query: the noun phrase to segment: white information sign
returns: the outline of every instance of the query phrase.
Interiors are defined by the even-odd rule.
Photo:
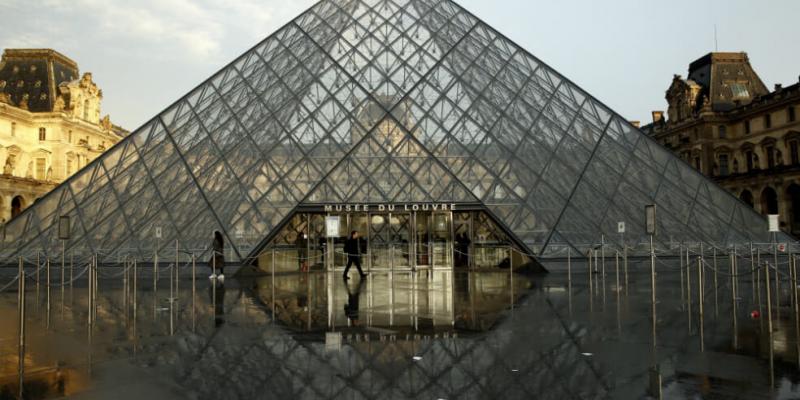
[[[769,228],[769,232],[779,232],[779,215],[775,214],[770,214],[772,215],[768,215]]]
[[[625,222],[618,222],[618,233],[622,234],[623,232],[624,234],[626,229]]]
[[[325,222],[326,228],[326,236],[329,238],[334,238],[339,236],[340,228],[340,216],[326,216]]]
[[[155,236],[157,239],[161,239],[162,237],[162,231],[161,227],[155,227]]]

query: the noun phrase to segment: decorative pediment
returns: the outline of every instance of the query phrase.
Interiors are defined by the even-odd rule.
[[[694,113],[698,108],[698,104],[702,104],[702,86],[691,80],[685,80],[679,75],[675,75],[671,84],[666,94],[666,99],[669,105],[668,113],[669,119],[673,122],[678,122],[692,117]]]
[[[76,118],[83,119],[91,123],[100,124],[100,106],[102,98],[102,92],[93,81],[91,73],[85,73],[81,79],[63,83],[59,87],[59,94],[54,105],[54,111],[64,111]]]

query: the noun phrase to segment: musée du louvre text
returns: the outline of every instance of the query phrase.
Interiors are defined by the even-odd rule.
[[[406,204],[347,204],[325,205],[324,208],[325,212],[342,212],[346,213],[355,212],[399,212],[428,211],[456,211],[456,204],[450,203],[408,203]]]

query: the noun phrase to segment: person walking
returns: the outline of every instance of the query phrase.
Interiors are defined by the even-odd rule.
[[[217,279],[224,280],[224,240],[222,234],[218,231],[214,231],[214,238],[212,244],[212,256],[208,264],[212,267],[212,274],[209,279]],[[219,270],[219,274],[217,276],[217,270]]]
[[[349,280],[348,273],[352,265],[355,264],[362,278],[366,276],[361,267],[361,261],[362,247],[358,231],[353,230],[351,233],[349,238],[345,241],[344,250],[347,256],[347,263],[343,275],[344,280]]]
[[[302,272],[309,272],[308,246],[308,236],[306,233],[298,234],[298,238],[296,242],[299,270]]]

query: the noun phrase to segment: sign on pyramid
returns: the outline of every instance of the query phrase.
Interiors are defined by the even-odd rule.
[[[583,251],[590,243],[635,244],[644,241],[644,205],[658,205],[658,246],[679,242],[703,242],[719,246],[768,240],[766,221],[573,83],[456,4],[446,0],[323,0],[232,62],[4,226],[1,263],[40,251],[59,255],[62,244],[56,232],[60,216],[70,216],[72,232],[63,246],[74,255],[129,253],[147,258],[156,248],[173,247],[176,239],[184,249],[208,249],[214,230],[224,234],[229,259],[242,261],[253,259],[299,210],[331,211],[327,206],[419,207],[428,204],[482,211],[520,250],[541,256]],[[617,233],[619,222],[626,222],[624,236]]]

